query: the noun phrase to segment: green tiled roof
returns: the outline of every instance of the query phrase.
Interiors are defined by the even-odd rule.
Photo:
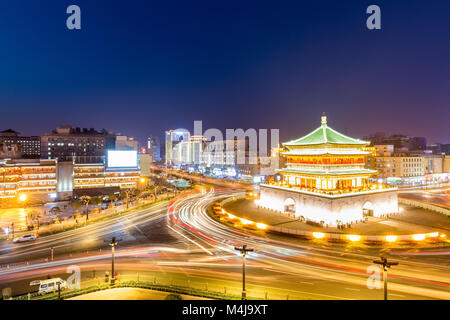
[[[367,141],[352,138],[344,135],[327,126],[326,117],[322,117],[322,125],[309,134],[298,139],[283,143],[284,146],[292,146],[315,145],[324,144],[328,143],[331,144],[354,145],[366,145],[370,143]]]

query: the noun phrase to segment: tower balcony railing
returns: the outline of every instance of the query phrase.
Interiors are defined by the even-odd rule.
[[[304,191],[328,195],[336,195],[352,193],[364,192],[380,190],[385,190],[392,189],[392,186],[385,184],[379,184],[379,183],[360,186],[358,187],[348,187],[329,189],[323,189],[315,187],[309,187],[290,184],[282,181],[277,182],[270,182],[266,184],[291,189],[293,190]]]

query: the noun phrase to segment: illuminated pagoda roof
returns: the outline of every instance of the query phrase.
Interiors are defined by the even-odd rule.
[[[284,146],[289,147],[317,145],[327,144],[336,145],[343,145],[364,146],[369,144],[370,142],[362,140],[349,137],[338,132],[331,128],[327,124],[327,120],[326,116],[322,116],[321,126],[316,129],[310,133],[298,139],[292,140],[283,144]]]

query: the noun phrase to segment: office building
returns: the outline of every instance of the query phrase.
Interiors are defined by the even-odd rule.
[[[5,158],[13,158],[34,159],[40,159],[40,136],[19,136],[19,132],[17,132],[11,129],[0,131],[0,158],[2,152]],[[8,157],[8,154],[13,156],[12,157]]]
[[[115,148],[115,137],[114,133],[105,130],[97,131],[92,128],[88,130],[87,128],[79,129],[66,125],[55,129],[52,133],[41,135],[41,159],[56,159],[59,161],[73,161],[76,163],[100,163],[104,162],[106,150]]]

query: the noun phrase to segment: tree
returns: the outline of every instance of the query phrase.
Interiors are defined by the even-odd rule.
[[[79,200],[75,200],[71,202],[71,205],[72,209],[76,211],[83,207],[83,205]]]
[[[40,212],[39,212],[35,210],[30,210],[27,214],[27,222],[28,228],[32,228],[33,226],[37,224],[39,230],[39,224]]]
[[[115,205],[117,200],[118,200],[118,195],[114,193],[112,193],[108,195],[109,200]]]
[[[80,199],[85,206],[86,216],[86,220],[90,219],[89,218],[89,208],[88,206],[91,200],[91,197],[86,195],[81,197],[80,198]]]
[[[92,197],[90,201],[91,204],[95,206],[101,205],[102,203],[103,202],[101,197]]]
[[[124,189],[126,190],[122,190],[120,194],[120,198],[123,200],[124,198],[126,201],[126,207],[128,210],[129,204],[129,199],[131,191],[131,189]]]

